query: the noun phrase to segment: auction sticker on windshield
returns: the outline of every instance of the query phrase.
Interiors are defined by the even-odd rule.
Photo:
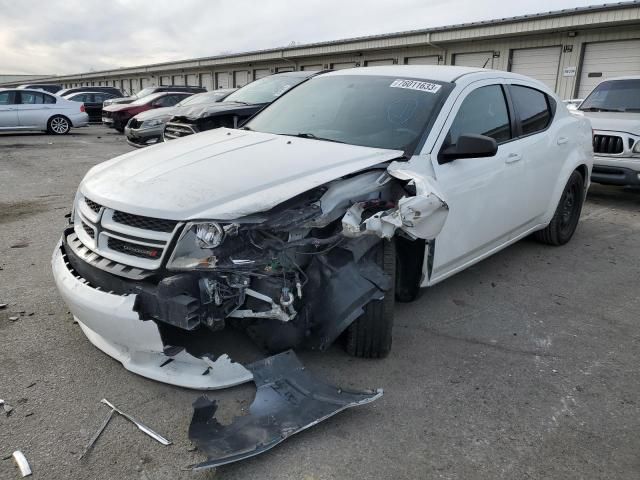
[[[427,92],[432,93],[437,93],[441,87],[441,85],[436,84],[428,82],[412,80],[397,79],[392,82],[393,83],[389,86],[393,88],[398,88],[409,89]]]

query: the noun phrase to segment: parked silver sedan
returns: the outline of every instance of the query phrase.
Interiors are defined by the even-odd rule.
[[[72,127],[82,127],[88,125],[88,116],[85,110],[84,104],[68,100],[41,90],[21,89],[0,89],[0,131],[45,131],[51,134],[63,135],[69,132]]]

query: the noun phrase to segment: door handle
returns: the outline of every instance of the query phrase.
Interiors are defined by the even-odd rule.
[[[559,137],[557,140],[557,144],[560,145],[565,144],[569,141],[568,137]]]
[[[522,159],[522,155],[517,153],[510,153],[505,161],[506,164],[514,163],[521,160]]]

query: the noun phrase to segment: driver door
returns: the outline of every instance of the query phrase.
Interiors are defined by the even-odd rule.
[[[18,125],[17,102],[17,94],[13,91],[4,91],[0,93],[0,128],[14,128]]]
[[[515,127],[512,111],[509,107],[506,91],[500,80],[487,80],[472,84],[463,91],[457,100],[434,147],[433,163],[438,184],[449,207],[448,217],[442,230],[435,240],[433,266],[430,285],[449,276],[496,251],[499,247],[520,234],[527,223],[526,212],[527,197],[524,193],[523,185],[525,171],[519,142],[514,137]],[[457,139],[462,134],[480,134],[494,138],[498,145],[497,153],[494,157],[456,159],[446,164],[438,159],[438,152],[456,143]]]

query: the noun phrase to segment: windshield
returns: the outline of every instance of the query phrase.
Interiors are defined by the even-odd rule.
[[[225,92],[212,91],[212,92],[201,93],[190,96],[175,105],[177,106],[188,106],[216,102],[223,96],[225,95]]]
[[[580,106],[580,110],[587,111],[593,111],[640,112],[640,79],[631,79],[627,80],[616,80],[606,81],[599,84]]]
[[[422,134],[429,126],[439,111],[444,100],[452,88],[450,84],[422,80],[402,79],[395,77],[363,75],[329,75],[316,77],[295,89],[262,111],[246,125],[249,129],[262,132],[305,137],[371,147],[403,150],[409,154],[416,147]]]
[[[151,94],[154,93],[155,89],[156,88],[145,88],[133,95],[132,96],[139,99],[146,96]]]
[[[143,98],[139,98],[131,103],[131,105],[144,105],[166,94],[164,92],[160,92],[158,93],[144,96]]]
[[[273,75],[255,81],[241,88],[227,97],[224,102],[235,102],[251,104],[257,104],[270,103],[290,89],[308,78],[307,76]]]

